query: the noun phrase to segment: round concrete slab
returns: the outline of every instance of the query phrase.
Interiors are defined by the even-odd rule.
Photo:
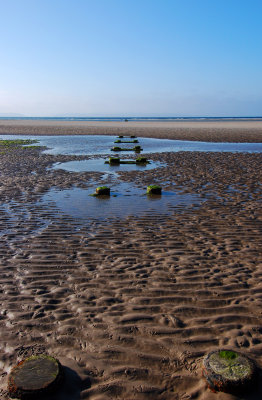
[[[203,364],[203,369],[202,371],[210,389],[214,391],[221,391],[231,393],[238,393],[248,389],[255,379],[256,371],[255,364],[247,357],[232,350],[221,349],[209,353],[204,357]]]
[[[18,363],[11,371],[8,378],[8,389],[10,397],[21,399],[31,399],[44,394],[54,392],[58,387],[61,382],[63,374],[62,367],[58,360],[48,355],[42,354],[43,355],[32,356]]]

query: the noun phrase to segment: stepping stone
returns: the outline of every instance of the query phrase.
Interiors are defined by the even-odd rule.
[[[112,157],[110,157],[108,161],[106,159],[105,164],[113,165],[128,164],[132,165],[133,164],[150,164],[150,162],[146,159],[148,158],[142,157],[138,158],[135,160],[120,160],[120,158]]]
[[[24,400],[31,399],[36,399],[41,396],[56,391],[61,383],[63,376],[63,370],[60,362],[56,359],[48,355],[42,354],[43,355],[32,356],[25,359],[17,364],[11,371],[8,377],[8,389],[10,397]]]
[[[109,196],[110,194],[110,188],[109,188],[105,186],[101,186],[101,187],[96,188],[96,195],[104,195]]]
[[[148,161],[146,157],[140,157],[136,159],[136,163],[148,163]]]
[[[139,143],[138,140],[128,141],[124,141],[120,139],[116,140],[115,139],[114,143]]]
[[[147,188],[147,194],[154,194],[161,195],[162,191],[162,188],[160,186],[156,185],[149,185]]]
[[[109,164],[120,164],[120,158],[114,157],[110,157],[109,160]]]
[[[132,148],[122,148],[118,146],[113,146],[115,147],[111,148],[111,151],[118,151],[116,152],[123,151],[130,151],[141,152],[143,149],[142,150],[141,146],[136,146]]]
[[[204,357],[202,370],[203,376],[206,380],[209,388],[215,392],[221,391],[233,394],[238,394],[250,388],[254,381],[256,376],[256,368],[254,362],[247,357],[234,351],[221,349],[221,350],[212,351]]]
[[[117,146],[115,146],[110,150],[113,151],[122,151],[122,148]]]

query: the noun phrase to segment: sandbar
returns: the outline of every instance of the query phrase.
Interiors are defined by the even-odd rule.
[[[0,119],[0,135],[8,134],[25,135],[87,135],[91,134],[108,135],[135,135],[145,137],[200,141],[215,142],[262,142],[262,120],[221,120],[167,121],[130,121],[126,122],[114,121],[100,121],[40,120],[20,119],[16,120]]]

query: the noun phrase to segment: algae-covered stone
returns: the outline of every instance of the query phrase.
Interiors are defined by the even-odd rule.
[[[156,185],[149,185],[147,188],[147,194],[154,194],[161,195],[162,191],[162,188],[160,186]]]
[[[115,140],[114,143],[119,143],[117,144],[122,143],[139,143],[139,141],[137,140],[123,140],[117,139],[119,140]]]
[[[110,150],[115,151],[121,151],[122,150],[121,147],[117,146],[115,146]]]
[[[136,163],[142,163],[140,164],[145,163],[143,164],[148,163],[147,158],[145,157],[140,157],[136,159]]]
[[[118,157],[110,157],[109,160],[109,164],[115,164],[113,165],[117,164],[120,164],[120,158]]]
[[[8,390],[10,398],[16,398],[24,400],[31,399],[36,399],[42,395],[52,393],[58,389],[63,377],[63,370],[59,361],[51,356],[42,353],[41,355],[33,356],[27,358],[17,364],[11,371],[8,378]]]
[[[235,394],[239,393],[250,388],[251,385],[254,381],[256,374],[256,368],[254,362],[242,354],[231,350],[220,349],[209,353],[203,358],[203,367],[202,371],[210,389],[214,391],[220,391]]]
[[[110,188],[109,188],[105,186],[101,186],[101,187],[96,188],[96,195],[105,195],[109,196],[110,194]]]

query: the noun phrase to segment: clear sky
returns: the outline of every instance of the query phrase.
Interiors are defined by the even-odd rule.
[[[0,0],[0,114],[19,113],[28,116],[63,116],[67,115],[108,116],[262,116],[262,0],[256,0]]]

